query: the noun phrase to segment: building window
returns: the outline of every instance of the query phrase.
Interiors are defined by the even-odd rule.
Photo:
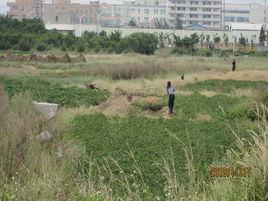
[[[149,14],[149,9],[144,9],[144,14]]]
[[[212,9],[210,8],[203,8],[203,11],[211,12]]]
[[[164,15],[166,12],[164,9],[161,9],[160,12],[160,14]]]
[[[205,1],[204,0],[203,5],[211,5],[211,2],[209,1]],[[215,3],[214,4],[215,6]]]
[[[25,12],[28,12],[28,10],[27,6],[23,6],[22,10]]]
[[[196,14],[190,14],[190,18],[198,18],[198,15]]]
[[[185,11],[185,7],[177,7],[177,10],[181,11]]]
[[[147,23],[148,23],[149,19],[148,21],[148,17],[144,17],[144,22]]]
[[[57,16],[55,16],[55,21],[58,22],[59,21],[59,17]]]
[[[237,17],[237,22],[248,22],[249,20],[249,18],[245,17]]]
[[[158,14],[158,9],[154,9],[154,14]]]
[[[192,7],[191,6],[190,11],[197,11],[197,7]]]
[[[198,1],[191,1],[190,4],[193,5],[198,5]]]
[[[140,8],[138,8],[138,13],[140,13]]]
[[[211,18],[211,15],[203,15],[203,18]]]

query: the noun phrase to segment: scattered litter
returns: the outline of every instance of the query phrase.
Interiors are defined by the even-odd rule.
[[[61,147],[59,145],[57,148],[56,154],[57,158],[62,158],[63,156],[63,151]]]
[[[41,132],[40,135],[37,136],[37,138],[43,142],[46,141],[50,141],[52,138],[52,134],[48,131],[43,131],[45,132]]]

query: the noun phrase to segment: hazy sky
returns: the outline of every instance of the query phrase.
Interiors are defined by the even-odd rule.
[[[14,0],[0,0],[0,13],[5,14],[8,8],[6,5],[7,3],[7,1],[16,1]],[[240,3],[253,2],[251,3],[256,2],[261,2],[259,3],[266,1],[264,0],[226,0],[226,2],[238,2]],[[72,0],[72,2],[87,3],[91,0]],[[117,2],[121,0],[102,0],[100,1],[110,2],[108,1],[112,2],[110,1],[115,2],[115,1]],[[268,3],[268,0],[267,1]]]

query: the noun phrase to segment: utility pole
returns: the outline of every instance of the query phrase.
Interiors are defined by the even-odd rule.
[[[223,14],[222,19],[223,17],[222,21],[223,19],[222,25],[223,23],[223,29],[225,33],[225,15],[226,11],[225,13],[226,9],[225,4],[225,0],[223,0]]]

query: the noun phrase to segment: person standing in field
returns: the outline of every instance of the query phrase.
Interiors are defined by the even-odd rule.
[[[168,101],[169,107],[169,114],[173,114],[174,105],[175,97],[175,88],[172,86],[170,81],[168,81],[167,84],[167,93],[169,97],[169,103]]]
[[[236,60],[234,59],[232,63],[232,71],[234,72],[236,69]]]

